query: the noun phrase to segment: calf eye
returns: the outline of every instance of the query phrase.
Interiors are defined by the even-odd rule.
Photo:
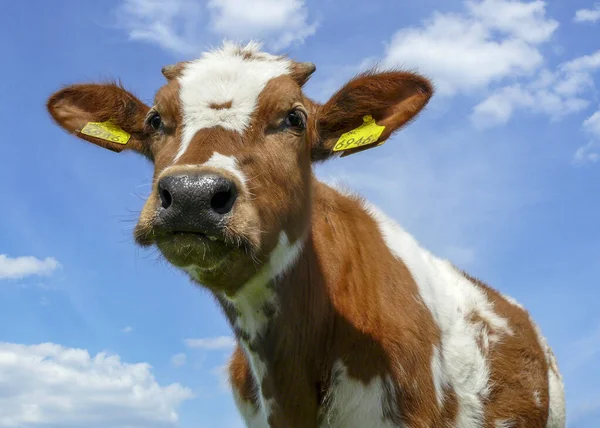
[[[286,126],[293,128],[297,130],[304,130],[306,126],[306,120],[305,116],[303,112],[297,109],[296,109],[289,112],[286,118]]]
[[[147,122],[154,130],[158,130],[160,129],[162,124],[162,120],[160,115],[158,112],[154,112],[148,117]]]

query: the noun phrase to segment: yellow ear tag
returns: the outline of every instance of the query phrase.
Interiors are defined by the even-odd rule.
[[[131,135],[109,120],[105,122],[89,122],[81,129],[80,133],[115,143],[126,145],[130,138]]]
[[[375,143],[384,131],[385,127],[377,124],[370,114],[363,117],[363,124],[357,128],[341,135],[333,149],[333,151],[341,151],[353,149]],[[384,142],[380,142],[379,146]]]

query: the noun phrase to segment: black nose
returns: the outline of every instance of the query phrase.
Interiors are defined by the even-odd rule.
[[[158,191],[161,205],[156,225],[171,231],[176,232],[191,232],[217,235],[223,228],[225,219],[232,209],[237,198],[237,190],[233,181],[215,174],[198,174],[196,175],[176,175],[162,177],[158,183]]]

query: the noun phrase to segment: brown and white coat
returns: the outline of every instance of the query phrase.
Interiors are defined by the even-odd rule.
[[[157,92],[154,106],[150,108],[116,84],[79,84],[59,90],[48,102],[49,111],[59,125],[83,139],[114,151],[131,149],[144,155],[155,164],[154,185],[134,233],[140,246],[157,245],[166,258],[215,295],[239,340],[230,364],[230,381],[240,411],[248,427],[494,427],[565,427],[565,409],[562,379],[552,352],[525,308],[422,248],[408,233],[365,200],[316,180],[311,164],[334,156],[332,149],[340,135],[361,125],[364,115],[371,115],[385,129],[378,142],[383,141],[417,115],[434,92],[428,80],[416,74],[399,71],[371,72],[355,77],[322,106],[306,97],[301,90],[315,66],[262,52],[256,44],[243,46],[227,43],[222,48],[203,54],[199,59],[163,68],[168,83]],[[208,226],[200,204],[187,203],[187,212],[167,215],[173,201],[164,180],[208,176],[225,180],[235,191],[224,214]],[[125,146],[80,133],[86,123],[110,120],[132,136]]]

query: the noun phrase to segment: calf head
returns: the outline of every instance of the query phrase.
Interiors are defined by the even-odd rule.
[[[156,245],[171,263],[190,272],[195,279],[211,289],[231,295],[260,269],[276,246],[301,242],[310,225],[312,173],[311,162],[325,160],[337,153],[334,148],[342,135],[359,127],[367,116],[379,131],[370,141],[371,145],[379,144],[416,115],[427,104],[433,89],[425,78],[412,73],[398,71],[365,73],[351,80],[321,106],[303,95],[302,87],[315,70],[314,65],[264,53],[254,44],[243,46],[226,43],[222,48],[203,54],[199,59],[162,68],[168,82],[156,93],[154,105],[149,107],[117,84],[84,84],[69,86],[52,95],[46,106],[57,124],[82,139],[113,151],[133,150],[151,160],[155,167],[152,191],[145,204],[135,230],[135,240],[142,246]],[[113,138],[84,130],[91,122],[119,134],[123,138]]]

